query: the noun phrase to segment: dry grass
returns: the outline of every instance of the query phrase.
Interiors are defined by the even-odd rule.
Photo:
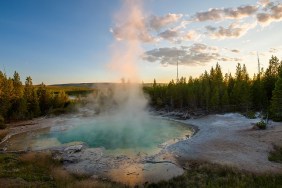
[[[5,188],[22,187],[41,187],[39,188],[49,187],[49,186],[39,181],[34,181],[31,183],[20,178],[13,179],[1,178],[0,177],[0,182],[1,188]]]
[[[65,170],[62,165],[58,161],[53,159],[51,152],[40,152],[38,153],[32,152],[24,154],[12,154],[6,153],[0,154],[0,188],[9,187],[57,187],[78,188],[82,187],[89,188],[93,187],[96,188],[112,188],[127,187],[127,186],[116,183],[94,179],[88,176],[84,175],[74,175]]]
[[[76,179],[65,170],[61,167],[57,167],[53,169],[52,169],[50,173],[52,177],[53,177],[55,181],[57,186],[60,187],[68,187],[73,184],[73,183],[75,180]]]
[[[31,152],[24,154],[19,157],[19,160],[26,163],[31,163],[35,165],[35,166],[48,168],[49,170],[58,165],[59,163],[59,162],[52,159],[52,155],[51,152]]]
[[[1,130],[0,128],[0,141],[7,135],[9,131],[6,129]]]
[[[151,184],[147,186],[151,188],[156,188],[160,187],[162,188],[166,188],[198,187],[209,187],[213,188],[232,187],[240,188],[251,187],[279,188],[282,187],[282,173],[278,174],[271,174],[267,173],[261,174],[255,174],[250,172],[239,170],[239,169],[223,165],[213,164],[208,162],[200,161],[187,161],[184,166],[186,170],[184,174],[180,176],[174,178],[168,181],[164,181],[157,183]]]
[[[102,183],[95,180],[87,179],[79,181],[78,181],[73,184],[73,187],[76,188],[81,188],[79,187],[88,188],[110,188],[115,187],[112,184],[108,183]]]

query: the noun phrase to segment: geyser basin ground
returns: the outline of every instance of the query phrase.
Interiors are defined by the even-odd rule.
[[[150,118],[143,119],[142,122],[138,122],[131,120],[99,117],[93,118],[79,118],[63,119],[59,120],[51,127],[28,132],[15,135],[11,137],[6,145],[8,151],[27,150],[39,150],[51,148],[76,142],[81,142],[85,144],[90,148],[105,148],[106,151],[111,152],[115,151],[119,154],[144,152],[151,152],[159,148],[169,144],[174,143],[180,139],[184,139],[192,134],[192,129],[188,126],[180,123],[159,118],[154,118],[149,116]]]
[[[188,139],[169,145],[156,154],[150,155],[142,153],[130,156],[126,155],[115,155],[107,154],[103,148],[83,148],[78,152],[74,152],[71,147],[62,147],[59,154],[65,162],[65,168],[70,171],[76,173],[89,173],[93,178],[100,177],[106,177],[112,180],[122,182],[126,184],[134,185],[137,183],[152,182],[162,180],[166,180],[183,172],[179,165],[175,165],[177,161],[196,160],[202,160],[221,164],[230,165],[245,170],[253,172],[262,173],[268,172],[273,173],[282,173],[282,165],[278,163],[274,163],[268,160],[268,154],[272,149],[274,144],[281,143],[282,139],[281,135],[282,127],[281,123],[270,122],[267,129],[262,131],[252,129],[253,124],[261,120],[259,119],[248,119],[239,114],[226,114],[224,115],[211,115],[196,119],[191,119],[183,121],[183,123],[197,126],[199,130],[194,136]],[[36,122],[27,122],[28,126],[22,126],[10,129],[10,135],[21,132],[28,131],[31,136],[32,134],[31,130],[39,129],[37,127],[57,127],[54,131],[60,127],[64,130],[64,125],[67,124],[69,117],[62,117],[58,118],[53,118],[43,119]],[[1,148],[12,143],[9,141],[2,144]],[[72,118],[70,122],[75,121],[76,118]],[[55,145],[51,140],[49,145]],[[17,142],[21,145],[21,139]],[[50,130],[50,128],[45,129]]]
[[[65,168],[74,173],[91,175],[94,178],[100,177],[109,179],[131,185],[140,184],[147,182],[157,182],[161,180],[166,180],[176,176],[180,175],[184,172],[182,168],[178,166],[174,156],[166,151],[167,146],[190,137],[194,131],[190,126],[177,122],[151,116],[147,116],[140,121],[136,121],[133,119],[123,119],[107,116],[108,118],[102,116],[90,117],[81,117],[68,117],[52,118],[43,120],[38,124],[14,128],[10,134],[11,137],[1,144],[0,147],[8,151],[46,150],[46,149],[55,151],[57,156],[63,160]],[[45,128],[38,129],[40,126]]]

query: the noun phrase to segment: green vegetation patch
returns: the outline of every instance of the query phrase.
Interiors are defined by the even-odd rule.
[[[255,113],[254,111],[247,111],[245,116],[250,119],[255,119],[256,118]]]
[[[282,147],[281,147],[274,145],[274,150],[270,152],[268,159],[271,161],[275,162],[282,163]]]
[[[262,121],[255,123],[257,124],[255,124],[257,128],[258,126],[258,128],[263,130],[266,129],[267,125],[265,121],[264,120],[260,120]]]
[[[46,86],[47,88],[48,89],[56,93],[60,93],[58,92],[63,91],[67,94],[73,96],[78,96],[80,95],[85,96],[90,94],[94,92],[95,90],[91,88],[86,87],[70,86]]]
[[[10,179],[21,179],[25,182],[36,182],[37,186],[40,181],[40,185],[44,187],[54,185],[54,182],[48,172],[48,168],[42,167],[44,166],[37,165],[36,161],[35,159],[34,163],[21,160],[21,159],[18,155],[14,154],[1,154],[0,157],[0,178],[3,179],[3,178]],[[41,159],[39,157],[37,160]]]

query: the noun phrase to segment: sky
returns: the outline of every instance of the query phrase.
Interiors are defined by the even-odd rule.
[[[179,76],[187,77],[191,76],[195,77],[219,63],[224,73],[229,72],[234,74],[237,63],[245,64],[250,76],[258,72],[257,57],[258,52],[262,68],[267,69],[269,59],[273,54],[282,60],[282,2],[267,0],[238,0],[234,1],[218,0],[195,1],[191,0],[142,0],[141,15],[142,28],[136,25],[138,32],[136,36],[142,50],[138,56],[136,64],[138,68],[140,79],[144,82],[152,82],[154,78],[159,82],[168,82],[176,77],[176,62],[179,62]],[[8,76],[12,76],[14,71],[19,72],[23,82],[27,76],[31,76],[35,85],[43,82],[47,84],[95,82],[115,82],[121,80],[109,70],[109,64],[112,55],[111,48],[112,44],[133,39],[124,32],[124,28],[129,24],[127,19],[122,17],[116,18],[116,14],[121,8],[125,0],[59,0],[0,0],[0,70],[5,71]],[[127,10],[123,10],[126,18]]]

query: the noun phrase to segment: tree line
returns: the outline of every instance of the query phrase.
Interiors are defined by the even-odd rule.
[[[240,112],[257,111],[261,111],[270,115],[270,117],[276,120],[282,120],[282,62],[276,56],[272,56],[269,61],[269,65],[265,72],[262,68],[259,73],[255,74],[250,78],[245,65],[237,64],[236,71],[234,76],[230,73],[223,74],[220,66],[217,62],[216,66],[211,68],[209,72],[205,71],[200,77],[196,78],[191,77],[187,80],[183,77],[176,81],[172,80],[167,84],[158,84],[155,79],[152,87],[145,87],[144,89],[146,93],[148,93],[151,99],[150,104],[157,108],[165,108],[169,110],[179,109],[204,110],[208,112],[232,112],[236,111]]]
[[[19,73],[15,71],[12,77],[7,77],[7,75],[0,70],[0,121],[6,121],[30,119],[36,117],[44,115],[55,109],[59,109],[67,106],[70,102],[67,95],[63,90],[55,92],[47,88],[43,83],[38,86],[33,85],[31,76],[27,77],[24,84],[21,81]]]

